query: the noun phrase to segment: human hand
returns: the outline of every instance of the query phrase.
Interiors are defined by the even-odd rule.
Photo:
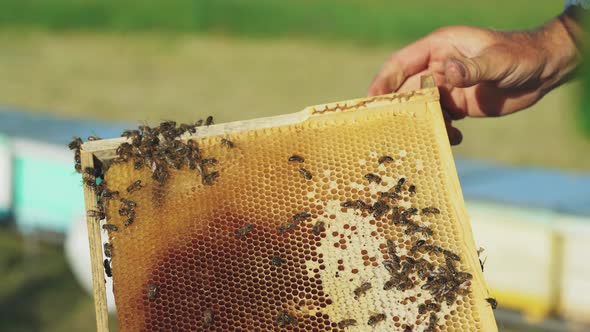
[[[433,75],[440,92],[440,99],[451,144],[459,144],[463,138],[461,132],[451,125],[451,121],[460,119],[467,116],[478,117],[506,115],[526,108],[534,104],[549,91],[565,81],[579,61],[579,55],[575,45],[561,21],[557,18],[539,29],[531,32],[501,32],[465,26],[456,26],[443,28],[395,52],[384,64],[370,86],[369,96],[418,89],[421,76],[429,73]]]

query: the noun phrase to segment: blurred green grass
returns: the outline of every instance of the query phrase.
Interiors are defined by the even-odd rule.
[[[26,332],[37,331],[58,332],[91,331],[95,329],[94,306],[92,299],[80,287],[70,271],[61,245],[48,243],[35,236],[24,237],[10,230],[0,229],[0,297],[0,330],[8,332]],[[114,321],[112,327],[116,328]]]
[[[444,25],[455,24],[468,24],[500,29],[531,28],[558,14],[564,6],[560,1],[514,0],[483,1],[463,0],[448,1],[432,0],[410,1],[374,0],[365,1],[353,0],[173,0],[166,1],[154,0],[3,0],[0,12],[0,27],[29,27],[54,30],[133,31],[186,32],[213,32],[244,36],[271,37],[288,37],[349,41],[376,44],[384,44],[391,41],[408,42]]]

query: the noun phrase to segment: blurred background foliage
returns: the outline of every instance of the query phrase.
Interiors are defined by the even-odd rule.
[[[352,0],[173,0],[166,1],[152,0],[3,0],[0,15],[0,25],[13,27],[19,26],[58,30],[82,30],[120,32],[140,31],[181,32],[185,33],[196,32],[202,33],[213,32],[252,37],[291,37],[351,41],[374,44],[386,44],[392,41],[407,42],[420,37],[441,26],[452,24],[477,25],[500,29],[529,28],[534,27],[558,13],[560,1],[508,0],[490,1],[456,0],[451,2],[435,0],[407,1],[370,0],[366,1]],[[519,8],[525,9],[526,15],[521,12]]]

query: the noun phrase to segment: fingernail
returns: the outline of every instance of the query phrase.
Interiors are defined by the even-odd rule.
[[[461,75],[462,78],[466,78],[466,68],[463,62],[458,60],[459,59],[452,59],[451,61],[456,65],[460,75]]]

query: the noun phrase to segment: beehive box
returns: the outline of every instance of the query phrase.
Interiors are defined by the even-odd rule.
[[[160,162],[170,164],[164,173],[150,155],[162,152],[163,135],[148,155],[136,149],[131,158],[120,147],[123,142],[138,139],[133,137],[84,143],[81,154],[82,168],[110,165],[99,188],[85,177],[88,218],[99,330],[107,330],[100,228],[112,228],[108,235],[112,260],[105,263],[112,269],[118,323],[120,331],[497,331],[471,232],[435,88],[316,106],[291,115],[196,128],[196,133],[171,138],[167,145],[184,152],[174,156],[160,155]],[[104,205],[104,214],[95,204]]]

